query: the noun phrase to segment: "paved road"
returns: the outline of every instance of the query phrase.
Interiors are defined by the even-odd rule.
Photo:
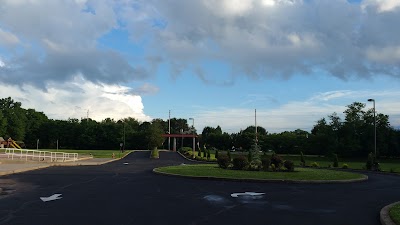
[[[86,224],[113,224],[164,225],[168,224],[179,225],[217,224],[222,225],[250,224],[254,225],[259,224],[278,225],[285,224],[352,225],[379,225],[379,210],[389,203],[400,200],[400,176],[368,174],[370,178],[367,182],[347,184],[283,184],[251,183],[199,180],[158,175],[151,173],[152,168],[165,165],[177,165],[188,162],[175,153],[162,152],[160,160],[149,160],[149,152],[135,152],[122,160],[100,166],[56,167],[7,176],[0,179],[9,179],[18,181],[25,190],[0,199],[0,224]],[[245,191],[266,193],[262,196],[232,198],[230,194]],[[55,194],[62,194],[62,199],[46,202],[41,201],[39,197],[47,197]]]

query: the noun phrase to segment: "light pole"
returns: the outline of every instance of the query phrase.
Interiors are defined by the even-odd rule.
[[[195,135],[194,128],[194,118],[190,118],[188,119],[193,121],[192,127],[193,131],[192,129],[193,133],[192,131],[193,135],[193,158],[195,158],[195,138],[194,133]]]
[[[170,126],[171,128],[170,121],[170,116],[171,110],[169,110],[169,114],[168,127],[168,134],[171,134],[171,131]],[[170,148],[170,137],[168,137],[168,150],[172,150]]]
[[[377,150],[376,146],[377,148],[376,143],[377,143],[376,140],[376,112],[375,103],[375,99],[368,99],[369,102],[373,102],[374,119],[374,147],[375,157],[377,157]]]

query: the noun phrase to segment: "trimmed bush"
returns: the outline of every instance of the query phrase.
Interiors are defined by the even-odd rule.
[[[243,170],[247,168],[249,164],[249,163],[246,157],[245,157],[241,155],[236,157],[235,157],[232,162],[233,166],[233,168],[239,170]]]
[[[198,156],[201,157],[201,154],[202,152],[200,148],[198,151]]]
[[[311,165],[311,167],[318,168],[319,166],[320,165],[316,162],[313,162]]]
[[[182,147],[184,148],[180,148],[178,151],[184,154],[184,153],[189,152],[193,151],[192,150],[192,148],[188,147]]]
[[[348,164],[343,164],[342,167],[344,169],[348,169],[349,168]]]
[[[252,153],[252,152],[253,151],[249,150],[247,158],[249,162],[251,162],[253,158]]]
[[[207,151],[207,160],[210,160],[211,158],[211,154],[209,148]]]
[[[292,161],[288,160],[287,159],[284,163],[284,166],[288,171],[293,172],[294,170],[294,163]]]
[[[306,164],[304,156],[302,150],[300,153],[300,161],[301,161],[300,165],[304,167]]]
[[[278,170],[282,167],[283,161],[283,160],[279,155],[275,154],[274,153],[271,157],[270,162],[271,160],[271,165],[273,165],[276,167],[274,168]]]
[[[218,152],[219,154],[218,150],[215,150],[215,158],[218,159]]]
[[[229,158],[227,155],[220,155],[217,160],[217,162],[220,168],[227,169],[230,165],[231,160]]]
[[[250,164],[250,170],[257,171],[261,170],[262,168],[262,164],[261,160],[257,159],[255,159],[251,161]]]
[[[337,168],[339,164],[338,159],[338,158],[337,154],[334,154],[333,159],[333,167]]]
[[[159,152],[157,148],[156,148],[152,150],[150,156],[150,158],[154,159],[158,159],[159,157]]]
[[[266,171],[268,171],[271,163],[270,159],[267,157],[263,158],[261,161],[262,169]]]

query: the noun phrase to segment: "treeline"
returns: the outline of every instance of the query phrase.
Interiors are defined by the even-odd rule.
[[[168,139],[160,137],[168,131],[168,120],[155,119],[150,122],[141,122],[134,118],[125,118],[118,121],[108,118],[98,122],[89,118],[81,119],[56,120],[50,119],[43,113],[32,109],[25,109],[21,107],[21,103],[9,98],[0,99],[0,134],[5,140],[9,137],[15,140],[24,142],[26,148],[35,149],[38,143],[40,149],[55,149],[58,143],[60,149],[120,149],[120,143],[125,143],[124,149],[151,149],[155,147],[168,149]],[[228,134],[222,131],[221,127],[205,127],[199,137],[199,147],[214,148],[221,150],[229,150],[233,147],[237,150],[245,151],[256,148],[263,151],[274,151],[281,154],[297,154],[301,151],[305,154],[328,155],[335,153],[342,157],[364,157],[370,152],[374,152],[374,118],[372,109],[365,110],[365,104],[356,102],[346,107],[344,121],[335,113],[317,121],[312,130],[308,132],[303,130],[287,131],[280,133],[268,133],[264,127],[257,127],[257,139],[255,135],[255,126],[250,126],[237,133]],[[382,156],[400,156],[400,132],[389,125],[389,116],[378,113],[376,117],[377,129],[377,153]],[[171,134],[188,133],[196,133],[195,129],[189,126],[186,119],[171,118]],[[192,147],[192,138],[177,139],[177,149],[183,146]],[[171,137],[170,148],[174,145]]]
[[[374,114],[373,109],[365,110],[365,104],[357,102],[348,105],[344,113],[344,121],[335,112],[326,118],[319,119],[310,132],[302,130],[288,131],[270,134],[262,127],[257,127],[257,147],[264,151],[272,150],[277,153],[282,154],[298,154],[302,151],[304,154],[323,155],[329,156],[335,153],[342,157],[366,157],[370,152],[374,152]],[[213,128],[209,127],[204,128],[202,135],[203,140],[208,146],[220,149],[229,149],[233,146],[237,149],[249,150],[255,147],[255,126],[250,126],[244,130],[234,134],[223,133],[220,127]],[[388,115],[376,113],[377,152],[377,156],[400,157],[400,130],[397,130],[390,126]]]

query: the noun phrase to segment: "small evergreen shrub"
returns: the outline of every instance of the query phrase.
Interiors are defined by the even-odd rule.
[[[277,169],[276,170],[275,164],[271,164],[271,169],[272,171],[276,171]]]
[[[313,162],[311,165],[311,167],[318,168],[319,166],[320,165],[316,162]]]
[[[284,163],[284,166],[288,171],[293,172],[294,170],[294,163],[292,161],[288,160],[287,159]]]
[[[249,165],[249,163],[246,157],[241,155],[236,157],[235,157],[232,162],[233,166],[233,168],[238,170],[242,170],[246,169]]]
[[[227,169],[230,165],[231,160],[229,158],[227,155],[220,155],[217,160],[217,162],[220,168]]]
[[[219,149],[215,150],[215,158],[218,159],[218,152],[219,154],[218,150]]]
[[[230,151],[228,149],[227,154],[227,155],[229,159],[230,162],[232,159]]]
[[[349,168],[348,164],[343,164],[342,167],[344,169],[348,169]]]
[[[154,159],[158,159],[159,157],[159,152],[157,148],[156,148],[152,150],[151,153],[150,158]]]
[[[198,151],[198,156],[201,157],[201,154],[202,152],[200,148]]]
[[[271,165],[273,165],[276,167],[274,168],[278,170],[282,167],[283,161],[283,160],[279,155],[275,154],[274,153],[271,157],[270,162],[271,160]]]
[[[210,160],[211,158],[211,154],[209,148],[207,151],[207,160]]]
[[[334,154],[333,158],[334,156],[333,161],[333,167],[337,168],[339,164],[338,159],[338,158],[337,154]]]
[[[270,159],[267,157],[266,157],[261,160],[262,168],[264,171],[268,171],[271,163]]]
[[[301,161],[300,165],[304,167],[305,167],[306,164],[304,156],[302,150],[300,153],[300,161]]]
[[[250,163],[250,170],[257,171],[261,170],[262,168],[262,164],[261,160],[255,159],[256,160],[252,160]]]
[[[251,162],[253,158],[252,156],[252,152],[253,151],[249,150],[247,158],[249,162]]]
[[[193,151],[192,150],[192,148],[188,147],[182,147],[184,148],[180,148],[178,151],[184,154],[184,153],[189,152]]]

